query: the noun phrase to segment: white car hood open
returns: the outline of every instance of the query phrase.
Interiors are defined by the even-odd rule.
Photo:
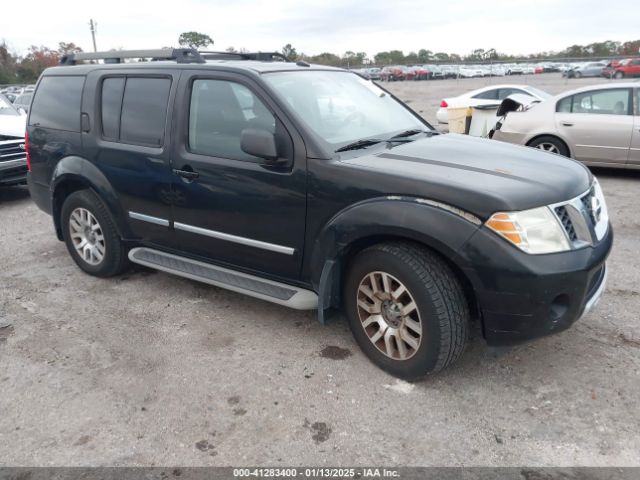
[[[27,115],[0,115],[0,136],[7,136],[23,138],[25,134]]]

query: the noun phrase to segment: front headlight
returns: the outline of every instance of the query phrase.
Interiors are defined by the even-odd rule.
[[[485,224],[489,228],[525,252],[531,254],[555,253],[570,250],[571,248],[563,227],[548,207],[541,207],[529,210],[516,212],[500,212],[493,214]]]

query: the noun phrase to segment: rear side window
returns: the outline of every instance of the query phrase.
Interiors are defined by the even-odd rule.
[[[29,124],[42,127],[75,132],[80,132],[80,109],[82,92],[85,76],[46,76],[41,79],[30,111]]]
[[[102,84],[102,109],[101,107],[103,136],[107,139],[129,144],[158,147],[163,145],[164,139],[164,134],[171,83],[170,78],[119,77],[105,79]]]
[[[493,100],[498,99],[498,91],[497,89],[494,89],[479,93],[473,96],[472,98]]]

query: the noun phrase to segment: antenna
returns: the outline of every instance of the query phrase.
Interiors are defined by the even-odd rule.
[[[97,30],[97,22],[96,22],[92,19],[91,18],[89,24],[92,37],[94,52],[97,52],[97,48],[96,43],[95,34]]]

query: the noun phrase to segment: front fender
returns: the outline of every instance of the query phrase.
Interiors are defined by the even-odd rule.
[[[310,279],[313,287],[319,294],[319,314],[322,322],[325,309],[339,306],[342,267],[354,245],[367,245],[392,238],[410,240],[424,245],[438,252],[462,269],[467,266],[457,253],[465,243],[481,225],[480,219],[468,213],[451,206],[423,199],[410,197],[382,197],[364,201],[353,205],[341,211],[329,221],[317,236],[313,244],[309,265]]]
[[[57,231],[60,237],[60,211],[62,202],[57,201],[57,195],[68,190],[68,186],[73,185],[75,190],[75,186],[82,185],[83,188],[91,189],[104,202],[111,214],[120,235],[125,238],[130,236],[127,224],[121,220],[124,218],[120,203],[113,187],[102,172],[88,160],[78,156],[68,156],[58,162],[52,174],[50,185],[52,204],[52,213]]]

